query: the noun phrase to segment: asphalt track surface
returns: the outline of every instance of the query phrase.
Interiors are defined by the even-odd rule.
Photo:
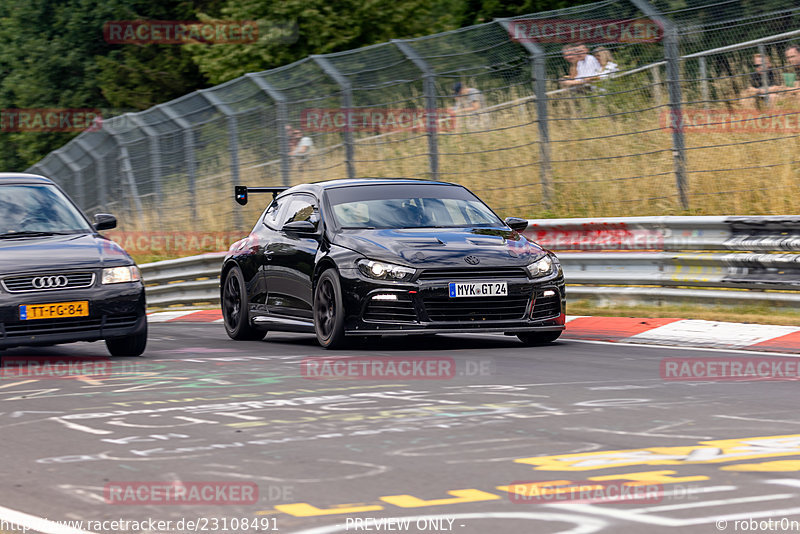
[[[307,335],[270,333],[264,341],[236,342],[227,339],[221,324],[151,324],[149,348],[142,358],[114,359],[105,373],[67,378],[6,376],[0,380],[0,422],[3,448],[0,520],[85,520],[81,529],[72,531],[44,522],[41,532],[384,532],[531,533],[800,531],[800,419],[798,382],[770,380],[725,382],[665,381],[659,372],[664,358],[772,357],[760,354],[563,340],[549,347],[525,348],[514,338],[491,335],[444,335],[412,338],[388,337],[345,351],[324,351]],[[318,374],[320,358],[333,356],[386,364],[422,357],[441,363],[421,379],[336,377]],[[193,503],[167,503],[152,487],[178,481],[188,486],[257,490],[250,502],[228,492]],[[4,359],[90,357],[104,363],[108,356],[102,343],[7,350]],[[612,499],[638,482],[647,489],[632,503]],[[115,488],[152,489],[154,497],[141,493],[122,504]],[[129,520],[127,528],[98,525],[97,521]],[[169,529],[134,523],[172,520]],[[244,518],[259,525],[242,529]]]

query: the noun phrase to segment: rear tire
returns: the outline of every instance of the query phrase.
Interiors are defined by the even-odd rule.
[[[338,274],[335,269],[331,268],[323,272],[317,282],[314,293],[313,317],[316,336],[320,345],[327,349],[336,349],[345,346],[344,323],[344,307],[342,297],[341,285]]]
[[[267,332],[253,327],[249,320],[249,302],[243,276],[239,267],[234,267],[227,273],[223,287],[221,306],[225,329],[230,338],[236,340],[260,340],[264,338]]]
[[[520,341],[527,346],[538,346],[550,344],[558,339],[563,331],[558,331],[536,332],[525,332],[516,334]]]
[[[147,326],[145,322],[145,326],[142,332],[125,337],[106,339],[105,342],[106,346],[111,356],[118,357],[131,357],[140,356],[145,350],[147,342]]]

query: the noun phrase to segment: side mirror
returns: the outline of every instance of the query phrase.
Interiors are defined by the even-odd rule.
[[[95,230],[100,231],[105,230],[109,230],[117,227],[117,220],[115,216],[108,214],[95,214],[94,219],[95,219],[94,226]]]
[[[507,217],[504,221],[507,226],[508,226],[513,230],[520,232],[524,231],[528,226],[528,220],[516,217]]]
[[[312,234],[316,233],[317,229],[316,225],[310,221],[304,220],[294,221],[287,223],[282,227],[282,231],[289,233],[302,234]]]

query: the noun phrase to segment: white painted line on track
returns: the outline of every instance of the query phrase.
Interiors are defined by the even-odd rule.
[[[616,519],[667,527],[683,527],[701,524],[730,521],[755,519],[763,517],[782,517],[800,513],[800,508],[793,508],[755,511],[690,518],[678,518],[638,513],[635,509],[631,510],[624,509],[603,507],[585,504],[549,504],[545,506],[566,509],[572,512],[579,512],[584,514],[608,516]],[[729,504],[736,504],[732,501],[745,502],[752,502],[770,500],[778,498],[785,499],[795,497],[795,494],[779,494],[764,496],[729,500]],[[741,499],[751,499],[746,501]]]
[[[800,358],[800,354],[777,352],[763,351],[755,349],[749,350],[737,348],[732,348],[728,349],[724,348],[712,347],[686,346],[682,347],[671,345],[662,345],[642,343],[631,343],[624,341],[611,342],[607,341],[591,340],[580,340],[567,338],[560,341],[562,342],[624,346],[654,349],[665,349],[674,350],[693,351],[716,352],[740,354],[753,356],[756,355],[768,355],[785,357],[790,358]]]
[[[763,351],[755,349],[749,350],[738,348],[730,348],[730,349],[715,347],[685,346],[666,345],[643,343],[628,342],[624,340],[616,341],[586,340],[567,338],[561,338],[552,346],[554,347],[559,344],[576,343],[610,345],[618,347],[624,346],[627,347],[636,347],[650,349],[662,349],[692,351],[717,352],[750,355],[765,355],[780,356],[790,358],[800,358],[800,354],[767,351]],[[501,338],[508,339],[509,337],[502,334],[482,333],[463,333],[458,336],[476,336],[496,339]],[[549,347],[545,345],[540,347],[531,348],[531,350],[545,350]],[[675,343],[680,340],[674,340]]]
[[[14,524],[26,528],[30,531],[38,532],[44,534],[96,534],[92,532],[83,530],[46,519],[0,506],[0,522],[4,522]]]
[[[638,340],[657,343],[662,342],[679,342],[691,345],[697,344],[706,346],[739,348],[749,346],[800,331],[799,327],[724,322],[700,320],[681,320],[645,331],[626,338],[634,342]]]
[[[168,322],[168,321],[195,313],[198,310],[194,310],[190,311],[179,311],[157,312],[152,313],[147,315],[147,321],[150,323],[157,323]]]

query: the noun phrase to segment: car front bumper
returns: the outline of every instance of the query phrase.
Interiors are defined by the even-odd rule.
[[[367,336],[372,335],[487,332],[513,333],[564,330],[566,305],[564,279],[561,275],[540,281],[521,278],[507,279],[508,295],[497,297],[451,298],[448,293],[448,282],[443,280],[414,283],[397,283],[368,280],[356,271],[343,269],[340,273],[345,307],[345,335]]]
[[[49,345],[81,341],[91,341],[130,336],[146,330],[145,296],[143,286],[140,282],[93,286],[92,288],[29,293],[14,293],[0,292],[0,348],[33,345]],[[89,301],[89,316],[83,317],[21,320],[19,306],[74,301]]]

